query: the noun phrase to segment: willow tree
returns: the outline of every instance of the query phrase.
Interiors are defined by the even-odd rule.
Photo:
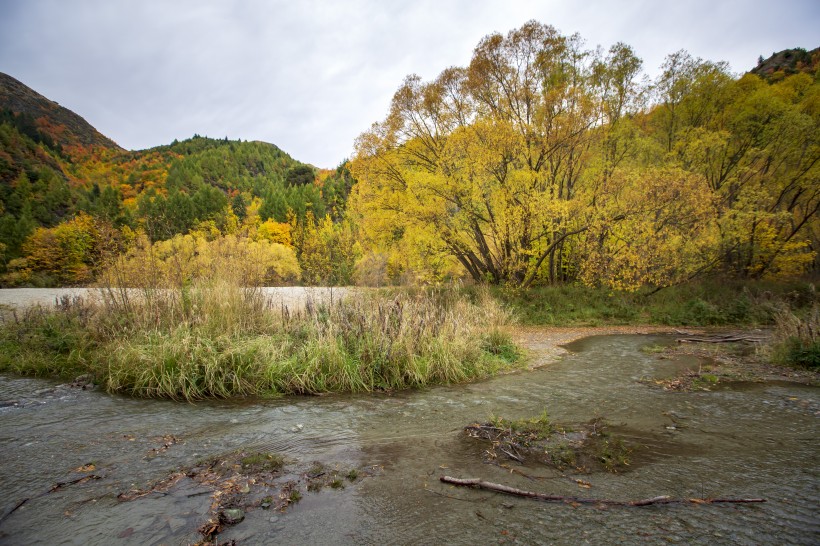
[[[581,276],[591,282],[600,282],[591,271],[599,271],[601,282],[632,288],[636,282],[620,282],[587,260],[602,264],[601,252],[623,253],[612,242],[614,224],[629,222],[634,233],[661,233],[664,225],[692,225],[684,218],[671,219],[662,209],[669,201],[650,202],[662,193],[642,193],[633,176],[615,171],[626,169],[637,138],[633,117],[640,111],[643,90],[637,80],[641,64],[628,45],[616,44],[607,54],[586,50],[579,35],[563,36],[550,26],[530,22],[504,36],[495,33],[484,38],[475,49],[469,67],[448,69],[430,83],[409,75],[394,96],[388,116],[359,137],[351,169],[358,180],[350,203],[369,246],[381,248],[401,247],[407,256],[427,256],[425,263],[441,263],[428,257],[444,254],[457,261],[475,281],[526,286],[536,281],[556,281]],[[695,214],[695,206],[670,208],[685,215]],[[677,199],[700,197],[699,192],[681,192]],[[612,196],[630,194],[631,204]],[[648,266],[642,279],[652,281]]]
[[[811,233],[817,229],[820,206],[820,83],[805,74],[799,74],[772,85],[751,73],[735,81],[725,65],[690,59],[686,77],[689,92],[679,100],[673,157],[683,169],[704,175],[719,207],[721,266],[732,274],[750,277],[786,277],[801,274],[810,266],[818,251],[818,236]],[[663,109],[652,113],[653,118],[662,122],[669,116]]]
[[[416,76],[409,76],[395,95],[387,118],[359,138],[352,168],[359,182],[353,201],[367,234],[385,244],[399,237],[411,242],[412,247],[443,252],[455,258],[477,281],[525,283],[534,275],[534,264],[561,240],[579,229],[580,216],[573,199],[590,143],[589,129],[600,120],[590,83],[590,53],[584,50],[580,38],[561,36],[554,28],[531,22],[505,36],[493,34],[479,42],[469,67],[447,69],[433,82],[424,83]]]

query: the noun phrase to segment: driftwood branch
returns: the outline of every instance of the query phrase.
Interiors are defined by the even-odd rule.
[[[1,517],[0,518],[0,523],[1,523],[30,500],[30,498],[26,498],[16,504],[10,511]]]
[[[76,479],[64,482],[59,482],[55,484],[50,488],[49,492],[53,492],[61,489],[71,485],[80,484],[84,483],[91,480],[97,480],[103,477],[94,474],[90,474]]]
[[[102,476],[91,474],[76,479],[64,482],[59,482],[55,484],[48,490],[34,497],[26,498],[20,501],[8,512],[1,517],[0,518],[0,524],[4,521],[20,508],[33,498],[39,498],[45,495],[59,490],[71,485],[80,484],[92,480],[102,479]]]
[[[766,340],[764,336],[758,336],[742,334],[724,334],[720,335],[689,335],[686,337],[677,339],[677,343],[691,343],[695,342],[704,343],[735,343],[739,342],[744,343],[759,343]]]
[[[643,506],[663,504],[703,504],[726,503],[759,503],[766,502],[766,499],[754,498],[741,499],[729,498],[695,499],[676,499],[665,496],[661,496],[645,499],[630,501],[623,501],[554,495],[550,495],[542,493],[527,491],[496,483],[486,482],[476,478],[462,479],[445,476],[441,476],[440,481],[455,485],[482,489],[548,502],[557,502],[571,504],[582,504],[628,506]]]

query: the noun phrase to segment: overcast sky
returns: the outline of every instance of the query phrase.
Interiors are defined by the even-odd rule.
[[[643,60],[645,71],[653,76],[666,55],[682,48],[703,59],[728,61],[733,71],[742,73],[754,66],[758,56],[793,47],[811,49],[820,45],[820,0],[804,0],[615,1],[567,0],[518,1],[468,0],[341,0],[335,1],[263,0],[0,0],[0,70],[84,117],[101,132],[127,149],[142,149],[198,135],[272,142],[299,160],[330,169],[351,155],[355,137],[386,114],[391,98],[405,76],[414,72],[429,81],[447,66],[468,64],[474,47],[484,35],[497,31],[505,33],[532,18],[554,26],[565,35],[580,32],[591,48],[599,44],[606,48],[619,41],[629,43]]]

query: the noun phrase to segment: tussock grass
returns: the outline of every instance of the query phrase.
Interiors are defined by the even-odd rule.
[[[811,309],[801,315],[787,309],[781,310],[776,317],[776,324],[772,349],[773,360],[780,363],[808,368],[816,370],[820,367],[820,305],[815,304]]]
[[[96,302],[74,298],[53,309],[33,308],[0,327],[0,370],[41,375],[64,375],[90,373],[110,391],[139,396],[191,400],[252,395],[301,394],[403,389],[473,380],[516,366],[520,355],[503,328],[510,315],[485,293],[466,297],[451,290],[408,293],[353,293],[331,305],[307,301],[303,310],[277,307],[260,291],[222,282],[203,282],[177,289],[127,291],[107,289]]]

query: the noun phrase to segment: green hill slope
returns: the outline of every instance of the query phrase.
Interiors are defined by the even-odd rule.
[[[352,182],[339,171],[322,171],[296,160],[273,144],[215,139],[199,136],[146,150],[126,151],[98,132],[80,116],[46,98],[8,75],[0,74],[0,274],[4,273],[12,261],[24,255],[24,243],[37,227],[54,227],[82,212],[115,229],[144,230],[152,240],[166,239],[207,222],[221,229],[229,222],[243,219],[251,205],[263,221],[269,219],[284,223],[291,213],[303,219],[309,211],[317,218],[329,213],[336,214],[342,209]]]

